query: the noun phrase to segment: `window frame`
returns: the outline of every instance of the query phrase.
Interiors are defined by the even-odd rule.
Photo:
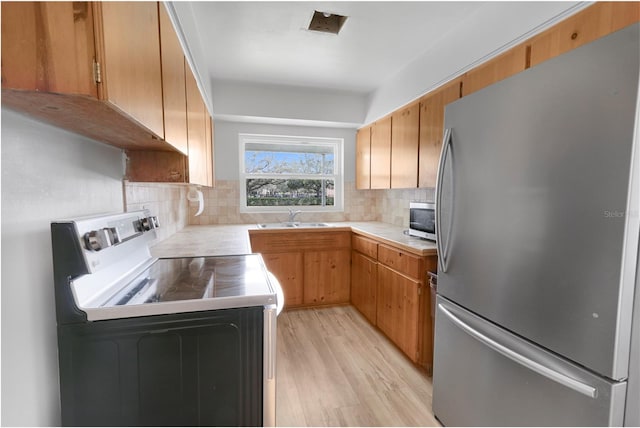
[[[344,167],[343,163],[344,155],[344,138],[274,135],[239,133],[239,175],[240,213],[281,213],[291,209],[299,210],[305,212],[344,212]],[[334,158],[334,174],[263,174],[245,173],[245,150],[248,143],[252,144],[289,145],[313,145],[333,148]],[[325,206],[312,205],[306,206],[297,205],[279,206],[247,206],[246,182],[252,178],[267,178],[281,179],[285,178],[296,179],[317,179],[326,178],[334,181],[334,206]]]

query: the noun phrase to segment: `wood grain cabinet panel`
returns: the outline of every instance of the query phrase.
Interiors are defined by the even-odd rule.
[[[521,44],[494,58],[482,64],[468,72],[463,76],[462,95],[466,96],[491,85],[495,83],[525,70],[527,66],[527,45]]]
[[[186,89],[187,111],[188,157],[189,173],[189,182],[195,184],[206,186],[212,181],[208,174],[212,170],[208,164],[212,159],[207,157],[210,152],[207,141],[206,134],[206,122],[208,115],[194,76],[189,67],[185,61]]]
[[[104,82],[99,88],[100,97],[118,108],[160,137],[164,139],[164,130],[158,8],[156,2],[93,2],[97,19],[96,24],[102,26],[96,34],[102,37],[97,46],[97,54],[102,70]]]
[[[350,232],[346,231],[250,231],[251,251],[261,253],[267,266],[283,284],[286,306],[291,307],[350,303],[351,257]]]
[[[418,186],[434,188],[436,184],[437,172],[440,154],[442,146],[442,140],[444,129],[444,114],[446,105],[460,98],[461,94],[461,79],[455,79],[455,80],[432,92],[421,99],[420,104],[419,150],[419,159]]]
[[[90,59],[95,57],[93,10],[87,2],[2,2],[2,87],[21,90],[88,95],[97,98],[97,87],[93,75],[93,64]]]
[[[329,304],[348,303],[350,298],[350,256],[351,254],[349,250],[331,250],[329,251],[313,251],[304,253],[304,271],[305,275],[304,298],[304,303],[316,305],[321,304]]]
[[[165,140],[186,156],[188,152],[187,119],[184,55],[178,38],[165,8],[162,4],[158,4],[160,33],[161,61],[164,117]]]
[[[164,141],[161,70],[157,3],[149,2],[2,2],[2,104],[68,130],[117,147],[130,150],[160,150],[169,151],[174,149]]]
[[[640,2],[598,2],[593,5],[562,21],[553,27],[534,37],[529,41],[531,52],[530,64],[533,66],[621,29],[636,22],[640,21]]]
[[[372,126],[371,131],[371,189],[389,189],[391,184],[391,130],[392,118],[388,117],[375,122]]]
[[[375,325],[377,321],[377,262],[354,249],[351,256],[351,302],[367,319],[371,324]]]
[[[207,174],[208,186],[213,187],[215,186],[215,173],[214,142],[214,126],[212,117],[206,112],[206,123],[205,134],[206,148],[207,170]]]
[[[356,189],[371,189],[371,127],[366,127],[358,130],[356,134]]]
[[[415,103],[407,107],[402,109],[392,114],[391,139],[391,188],[415,188],[418,184],[418,162],[419,140],[419,127],[420,123],[419,116],[420,103]]]
[[[378,242],[374,240],[356,234],[352,234],[352,249],[361,253],[377,261],[378,255]]]
[[[268,270],[274,274],[282,286],[285,297],[285,307],[300,306],[303,302],[303,277],[304,273],[303,258],[303,254],[298,252],[291,253],[275,253],[271,254],[267,253],[262,254],[263,259]]]
[[[419,356],[418,326],[420,305],[419,292],[421,283],[399,274],[385,266],[378,264],[378,273],[377,326],[414,362],[418,362]]]
[[[378,261],[383,264],[401,273],[418,280],[424,280],[426,273],[425,271],[424,258],[413,255],[399,249],[382,244],[378,244]]]

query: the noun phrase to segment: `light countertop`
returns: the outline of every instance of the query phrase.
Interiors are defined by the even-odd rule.
[[[248,233],[270,233],[288,231],[292,232],[305,230],[301,228],[291,229],[259,229],[256,224],[243,224],[239,225],[196,225],[188,226],[151,248],[152,255],[159,258],[168,257],[190,257],[251,254],[251,247]],[[349,228],[354,232],[396,247],[420,256],[436,255],[436,243],[403,234],[406,228],[382,222],[336,222],[327,227],[310,229],[306,230],[327,231],[337,228],[343,229]]]

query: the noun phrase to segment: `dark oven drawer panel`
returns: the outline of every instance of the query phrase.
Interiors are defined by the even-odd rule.
[[[262,405],[263,307],[254,307],[185,314],[97,322],[59,327],[59,339],[62,415],[62,424],[66,426],[258,426],[262,425]]]

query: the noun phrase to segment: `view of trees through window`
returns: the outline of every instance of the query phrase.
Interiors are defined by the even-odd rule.
[[[336,203],[336,191],[337,179],[341,171],[337,171],[336,158],[337,144],[331,143],[290,142],[283,137],[279,141],[268,140],[263,142],[254,140],[245,142],[242,154],[243,169],[241,173],[245,188],[246,207],[292,207],[297,206],[334,207]]]
[[[306,178],[310,176],[320,176],[333,175],[334,161],[334,153],[305,153],[245,150],[245,172],[249,175],[278,175],[282,177],[247,178],[246,183],[247,206],[294,206],[298,205],[329,206],[334,206],[334,180],[325,178]]]

